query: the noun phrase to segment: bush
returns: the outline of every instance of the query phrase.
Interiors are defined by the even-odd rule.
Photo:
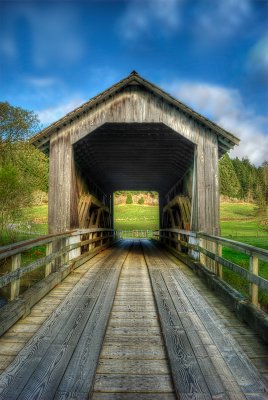
[[[142,205],[143,203],[144,205],[144,198],[142,197],[138,200],[138,204]]]
[[[132,204],[133,202],[132,196],[129,192],[127,195],[126,202],[126,204]]]
[[[31,191],[27,182],[19,169],[15,165],[7,164],[3,166],[0,165],[0,237],[5,236],[11,227],[20,215],[22,207],[26,207],[30,203],[31,197]]]

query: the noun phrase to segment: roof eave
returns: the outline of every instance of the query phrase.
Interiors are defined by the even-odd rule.
[[[240,139],[228,131],[227,131],[181,102],[152,83],[143,78],[135,72],[134,72],[106,90],[102,92],[67,114],[63,117],[38,133],[30,139],[30,143],[34,144],[37,148],[46,148],[49,143],[49,137],[57,130],[71,122],[75,119],[80,117],[81,113],[83,114],[100,102],[107,98],[134,80],[146,87],[153,92],[164,98],[167,101],[187,114],[188,116],[197,120],[205,126],[215,132],[218,136],[223,138],[225,142],[225,145],[231,149],[240,142]]]

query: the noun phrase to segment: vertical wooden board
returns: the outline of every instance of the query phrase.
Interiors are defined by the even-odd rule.
[[[73,166],[72,161],[72,148],[70,142],[70,131],[64,131],[54,134],[50,141],[50,160],[49,183],[49,203],[48,212],[49,232],[52,233],[62,232],[70,228],[70,215],[71,191],[74,190],[72,179],[72,170]]]
[[[70,170],[71,168],[70,175],[70,183],[69,181],[70,189],[70,211],[69,209],[70,214],[69,229],[75,229],[81,227],[79,226],[78,205],[79,200],[78,181],[78,174],[76,170],[76,166],[74,156],[74,152],[72,146],[70,142]],[[71,136],[71,131],[70,134]]]

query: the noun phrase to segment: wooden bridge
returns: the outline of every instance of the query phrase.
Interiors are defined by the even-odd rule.
[[[159,232],[162,238],[177,257],[184,258],[182,263],[163,248],[157,240],[153,242],[147,239],[127,239],[114,241],[110,230],[91,229],[59,235],[53,235],[2,248],[0,258],[11,266],[11,271],[0,278],[0,286],[9,288],[12,300],[0,310],[1,337],[0,342],[0,399],[210,399],[267,399],[268,346],[261,337],[267,340],[267,319],[261,323],[258,313],[254,314],[253,305],[241,296],[234,299],[229,287],[218,277],[202,265],[177,249],[187,246],[192,250],[201,254],[206,251],[200,244],[202,235],[198,238],[193,232],[174,230]],[[40,247],[46,245],[47,255],[20,268],[20,261],[28,250]],[[253,302],[259,287],[268,289],[266,280],[241,268],[240,274],[246,275],[252,286]],[[19,290],[24,276],[41,268],[43,277],[30,288]],[[231,241],[228,245],[237,247],[257,258],[268,260],[268,252]],[[246,314],[260,332],[254,331],[235,316],[234,307],[243,320]],[[53,243],[58,245],[59,252],[50,254]],[[193,263],[198,275],[184,263]],[[196,239],[195,245],[189,244],[190,235]],[[225,260],[219,257],[217,261],[224,266]],[[214,292],[206,285],[205,280],[214,288]],[[225,298],[218,296],[225,291]],[[216,237],[209,238],[218,241]]]
[[[239,142],[237,138],[181,103],[133,71],[129,76],[56,122],[33,138],[32,143],[50,156],[49,186],[49,235],[0,248],[0,296],[7,301],[0,309],[0,400],[33,399],[157,400],[186,399],[206,400],[213,399],[242,399],[259,400],[268,398],[268,317],[258,304],[261,296],[268,288],[268,282],[258,272],[258,261],[268,262],[268,251],[220,237],[218,165],[219,157]],[[118,190],[144,190],[159,191],[160,229],[152,235],[147,231],[122,240],[127,234],[113,230],[113,191]],[[225,282],[223,273],[230,270],[240,275],[248,284],[250,297],[244,297]],[[230,247],[248,255],[250,264],[245,269],[222,256],[222,246]]]

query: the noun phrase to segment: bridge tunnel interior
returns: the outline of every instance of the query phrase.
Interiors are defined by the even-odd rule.
[[[79,227],[85,227],[98,226],[102,227],[113,226],[113,208],[112,201],[114,192],[119,190],[154,191],[159,193],[160,227],[178,227],[186,229],[190,228],[192,194],[195,147],[193,143],[162,123],[106,123],[73,144],[73,150],[75,166],[80,183],[80,190],[78,206]],[[100,205],[91,201],[88,207],[84,204],[88,195],[93,196],[106,206],[106,212],[99,213]]]

